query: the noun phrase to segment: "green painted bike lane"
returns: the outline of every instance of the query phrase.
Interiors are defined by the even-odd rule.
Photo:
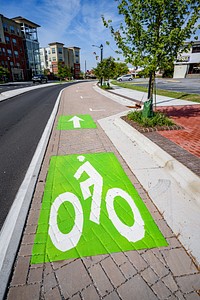
[[[125,173],[119,162],[113,153],[99,153],[87,154],[77,154],[62,156],[55,156],[51,158],[42,204],[32,255],[31,263],[34,264],[102,254],[159,247],[168,245],[138,193]]]
[[[66,116],[64,115],[59,117],[58,121],[57,130],[73,130],[91,128],[95,128],[97,127],[91,116],[87,114],[82,114],[80,115],[70,115]]]

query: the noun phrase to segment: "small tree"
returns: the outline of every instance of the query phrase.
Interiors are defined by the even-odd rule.
[[[48,69],[44,69],[43,72],[45,76],[49,75],[50,74],[50,70]]]
[[[5,79],[9,77],[9,73],[10,74],[8,69],[1,66],[0,67],[0,80],[5,81]]]
[[[127,74],[129,70],[127,65],[126,64],[126,63],[119,62],[115,62],[115,64],[114,77],[116,77],[116,78],[124,74]]]
[[[104,59],[98,64],[97,68],[94,69],[94,73],[97,77],[99,79],[103,78],[105,82],[106,81],[109,81],[110,78],[113,77],[115,70],[115,65],[114,58],[110,57],[106,59]]]
[[[62,80],[66,78],[71,78],[72,76],[72,74],[70,68],[69,68],[66,66],[61,64],[63,63],[59,62],[58,65],[58,71],[57,75],[59,79],[60,77],[60,80]]]
[[[185,40],[190,38],[196,31],[200,27],[196,25],[200,14],[200,9],[199,0],[122,0],[118,0],[118,8],[119,14],[125,18],[117,30],[112,25],[112,20],[107,20],[102,16],[103,22],[106,27],[110,29],[111,33],[114,38],[119,49],[121,49],[126,60],[136,66],[144,67],[145,71],[149,76],[149,90],[148,97],[152,100],[155,75],[155,72],[159,69],[165,70],[167,66],[175,60],[179,51],[184,51],[190,48],[192,44],[184,44]]]

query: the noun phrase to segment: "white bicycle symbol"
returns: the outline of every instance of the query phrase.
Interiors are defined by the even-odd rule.
[[[48,232],[54,246],[59,250],[64,252],[73,248],[77,245],[81,237],[83,229],[83,210],[80,201],[76,195],[70,192],[65,192],[56,198],[53,203],[50,211],[49,228]],[[127,192],[119,188],[112,188],[107,191],[105,199],[106,203],[106,208],[110,219],[119,233],[131,242],[136,242],[144,238],[145,233],[144,222],[139,211],[132,198]],[[85,171],[89,176],[89,178],[82,182],[79,183],[84,200],[92,197],[90,215],[89,219],[96,224],[100,224],[100,215],[102,196],[103,182],[103,178],[88,161],[84,162],[85,156],[78,156],[78,160],[84,163],[80,166],[74,176],[78,181]],[[60,231],[57,222],[57,218],[59,207],[65,202],[69,202],[73,205],[75,213],[74,225],[70,232],[65,234]],[[119,218],[114,209],[114,201],[117,196],[122,197],[129,205],[134,216],[134,224],[131,226],[124,224]],[[91,194],[90,187],[93,186],[93,194]]]

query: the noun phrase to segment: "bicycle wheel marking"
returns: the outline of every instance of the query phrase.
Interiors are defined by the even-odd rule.
[[[128,178],[117,159],[113,153],[96,153],[90,154],[59,156],[52,157],[51,160],[46,183],[38,225],[33,248],[31,262],[32,264],[69,259],[87,256],[132,250],[167,246],[167,243],[137,192]]]
[[[57,129],[60,130],[73,130],[91,128],[95,128],[97,127],[91,116],[87,114],[83,115],[76,115],[60,116],[58,120]]]

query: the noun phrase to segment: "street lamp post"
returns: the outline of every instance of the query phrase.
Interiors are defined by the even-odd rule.
[[[94,47],[95,47],[99,48],[101,52],[100,53],[100,60],[102,63],[103,57],[103,44],[99,45],[101,46],[91,45]],[[102,83],[103,79],[101,76],[100,80],[100,84],[102,87]]]

